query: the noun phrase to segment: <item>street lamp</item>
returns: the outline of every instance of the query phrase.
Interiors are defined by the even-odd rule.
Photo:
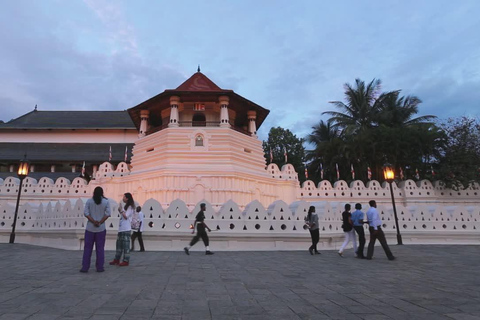
[[[396,208],[394,196],[392,184],[394,180],[395,176],[394,170],[392,166],[389,164],[385,164],[383,169],[384,175],[385,180],[389,183],[392,202],[395,221],[396,228],[397,232],[397,242],[398,246],[403,244],[398,223],[398,220]]]
[[[15,211],[13,224],[12,227],[12,231],[10,237],[9,243],[14,243],[15,239],[15,231],[18,213],[19,203],[22,189],[23,181],[28,175],[29,171],[29,163],[26,159],[26,155],[22,161],[21,159],[19,166],[17,174],[20,180],[19,188],[18,193]]]

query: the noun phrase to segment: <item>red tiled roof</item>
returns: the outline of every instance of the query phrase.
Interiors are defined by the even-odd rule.
[[[174,90],[183,91],[224,91],[219,87],[212,81],[210,79],[200,72],[197,72],[188,79],[178,87]]]

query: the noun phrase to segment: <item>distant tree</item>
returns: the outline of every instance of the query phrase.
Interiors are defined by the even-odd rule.
[[[354,86],[347,83],[344,86],[345,91],[344,92],[345,102],[339,101],[330,101],[339,111],[329,111],[322,113],[330,116],[329,122],[331,122],[334,127],[340,128],[345,131],[345,134],[357,134],[361,131],[371,128],[376,125],[377,114],[380,107],[378,96],[380,96],[381,80],[375,79],[366,85],[365,82],[357,78]]]
[[[322,180],[321,173],[323,169],[323,179],[333,182],[336,180],[336,174],[335,167],[336,163],[343,166],[344,160],[342,156],[342,152],[345,144],[341,135],[341,131],[332,126],[332,122],[330,121],[324,122],[322,119],[318,124],[312,127],[313,132],[306,137],[307,142],[314,146],[314,149],[306,151],[306,159],[308,162],[309,179],[317,183]]]
[[[465,188],[474,182],[480,182],[480,122],[478,118],[463,117],[459,118],[450,118],[439,126],[445,131],[446,137],[446,145],[439,158],[438,165],[438,171],[439,179],[444,183],[446,187],[453,188]]]
[[[267,141],[263,141],[262,146],[263,144],[264,154],[268,164],[270,161],[270,151],[272,151],[273,157],[273,163],[276,163],[280,169],[286,164],[284,152],[286,149],[287,155],[287,162],[293,165],[298,174],[299,180],[304,182],[305,178],[305,168],[304,164],[305,158],[305,150],[303,146],[304,140],[293,134],[290,130],[279,127],[272,127],[270,130]]]
[[[336,101],[330,102],[339,110],[322,113],[331,117],[328,122],[331,127],[337,130],[336,134],[341,138],[342,145],[336,147],[336,153],[333,157],[322,159],[326,163],[331,163],[334,157],[340,168],[340,178],[348,181],[351,177],[351,165],[355,171],[355,179],[366,181],[367,177],[367,168],[370,167],[372,174],[372,179],[383,180],[382,167],[387,162],[398,168],[407,166],[425,168],[427,163],[439,153],[435,152],[441,139],[441,134],[437,134],[438,130],[431,121],[436,117],[431,115],[416,117],[421,100],[414,96],[400,96],[400,90],[381,93],[381,80],[375,79],[368,84],[357,78],[354,85],[345,84],[344,101]]]
[[[375,78],[367,84],[362,80],[357,78],[354,85],[346,83],[344,86],[344,98],[345,102],[339,101],[334,101],[330,102],[340,111],[327,111],[322,114],[332,116],[329,120],[334,128],[341,131],[344,143],[342,148],[343,152],[339,152],[337,156],[342,159],[334,161],[339,165],[341,179],[346,180],[351,179],[351,167],[353,164],[355,171],[356,179],[367,180],[367,167],[371,167],[374,178],[378,175],[384,157],[381,153],[375,135],[377,133],[379,114],[385,94],[381,94],[381,80]]]

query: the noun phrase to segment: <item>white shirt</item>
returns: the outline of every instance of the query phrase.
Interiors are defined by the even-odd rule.
[[[139,232],[143,232],[144,230],[144,215],[142,211],[140,211],[139,214],[139,220],[141,224],[140,223],[140,228]]]
[[[374,230],[377,230],[379,226],[380,227],[382,226],[382,222],[379,216],[377,209],[374,207],[370,207],[368,211],[366,213],[369,224],[369,226],[374,228]]]
[[[129,206],[126,211],[125,214],[127,218],[126,220],[120,212],[119,230],[117,231],[122,232],[127,231],[131,231],[131,225],[132,217],[134,212],[134,208],[131,207],[133,206]]]

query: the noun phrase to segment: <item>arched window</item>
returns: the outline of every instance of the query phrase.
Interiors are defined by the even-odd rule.
[[[206,120],[205,115],[200,113],[195,113],[192,120],[192,126],[206,126]]]
[[[201,146],[205,145],[203,143],[203,136],[201,135],[197,135],[195,139],[195,146]]]

